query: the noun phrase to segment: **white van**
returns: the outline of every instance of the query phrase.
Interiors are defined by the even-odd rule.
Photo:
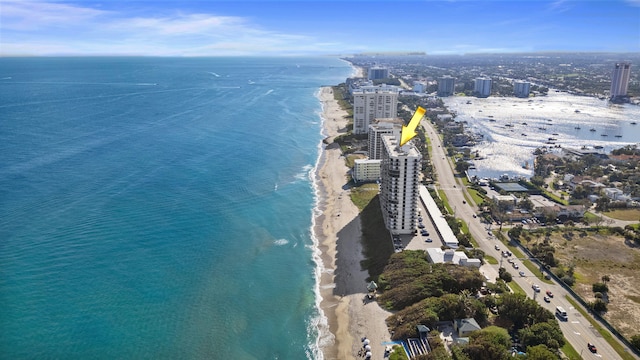
[[[558,306],[556,308],[556,314],[560,319],[564,321],[568,320],[568,316],[567,313],[562,307]]]

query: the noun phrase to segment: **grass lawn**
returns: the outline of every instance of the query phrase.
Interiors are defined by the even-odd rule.
[[[562,352],[568,359],[573,360],[578,360],[582,359],[578,353],[571,345],[569,342],[565,342],[565,344],[561,349]]]
[[[485,254],[484,257],[483,257],[486,262],[493,265],[498,265],[498,260],[491,256]]]
[[[454,213],[448,202],[448,200],[444,190],[437,190],[439,196],[443,202],[443,203],[449,214],[453,214]]]
[[[351,199],[353,203],[357,206],[360,211],[362,211],[377,194],[378,196],[378,185],[374,183],[364,184],[357,186],[351,187]]]
[[[513,292],[517,294],[521,294],[527,296],[526,292],[515,282],[513,281],[510,282],[506,284],[511,288]]]
[[[627,221],[640,221],[640,209],[617,209],[609,211],[603,213],[604,215],[615,219]]]

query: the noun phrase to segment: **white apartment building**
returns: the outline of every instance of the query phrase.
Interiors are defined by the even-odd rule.
[[[491,92],[492,84],[492,79],[488,77],[479,77],[475,79],[474,84],[474,91],[477,95],[479,97],[486,97],[490,96]]]
[[[621,63],[615,63],[613,71],[611,84],[610,95],[613,99],[613,97],[625,96],[627,95],[629,79],[630,79],[630,70],[631,64],[626,62]]]
[[[440,78],[438,78],[438,96],[443,97],[445,97],[453,95],[455,91],[455,79],[452,77],[447,75]]]
[[[368,69],[368,79],[370,80],[385,79],[389,78],[389,71],[387,68],[376,66],[377,67],[372,67]]]
[[[515,80],[513,84],[514,88],[514,95],[517,97],[526,98],[529,96],[530,90],[530,83],[525,81],[519,80]]]
[[[385,150],[381,165],[380,204],[386,228],[394,235],[407,234],[413,234],[416,228],[417,210],[419,195],[419,178],[422,156],[414,145],[410,142],[401,147],[399,145],[399,133],[392,135],[383,135],[382,139]]]
[[[374,160],[378,160],[383,158],[384,146],[382,142],[382,136],[385,135],[392,134],[395,132],[400,132],[403,124],[402,119],[396,118],[383,118],[381,119],[376,119],[374,123],[369,125],[368,136],[368,158]]]
[[[397,117],[397,103],[399,88],[394,86],[384,85],[379,86],[367,86],[353,91],[353,111],[354,125],[353,134],[367,134],[369,126],[376,118],[393,118]]]
[[[374,182],[380,180],[380,174],[381,160],[361,159],[356,159],[354,162],[354,166],[352,172],[352,177],[355,182]]]

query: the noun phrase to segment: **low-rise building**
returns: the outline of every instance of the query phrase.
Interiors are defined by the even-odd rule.
[[[380,168],[381,160],[359,159],[354,160],[354,166],[352,172],[352,177],[354,181],[359,183],[366,182],[375,182],[380,180]]]
[[[457,251],[453,249],[447,249],[443,250],[440,248],[427,248],[427,253],[429,261],[433,263],[449,263],[457,265],[480,268],[481,264],[481,259],[472,259],[468,258],[466,254],[462,251]]]

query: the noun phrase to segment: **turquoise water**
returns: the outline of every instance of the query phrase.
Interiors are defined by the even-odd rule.
[[[320,85],[341,83],[353,70],[347,63],[334,58],[0,58],[0,351],[3,358],[154,359],[293,359],[318,358],[318,322],[322,319],[317,306],[314,243],[311,231],[315,195],[310,173],[316,164],[321,137],[321,105],[315,96]]]

